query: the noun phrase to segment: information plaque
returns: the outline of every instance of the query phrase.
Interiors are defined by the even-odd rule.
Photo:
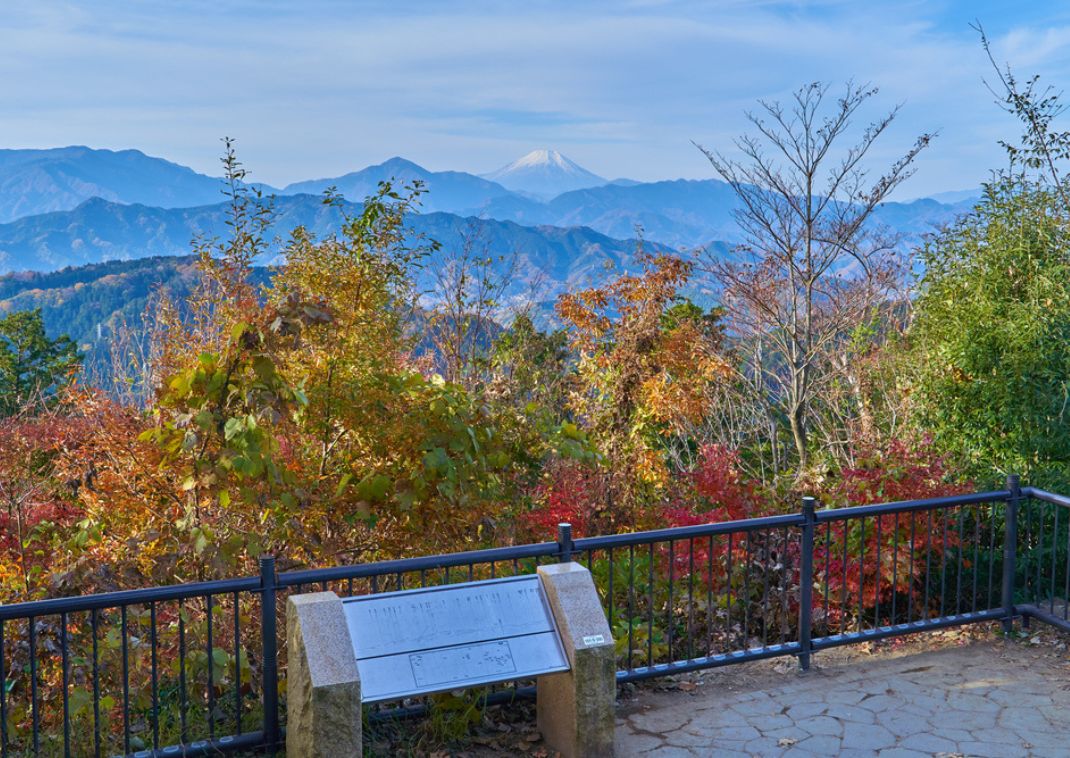
[[[355,650],[364,703],[376,702],[570,670],[538,576],[523,576],[347,598],[343,600],[343,609]]]

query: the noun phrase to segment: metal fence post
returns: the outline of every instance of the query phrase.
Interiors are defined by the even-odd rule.
[[[816,499],[808,496],[802,499],[802,514],[804,521],[802,527],[801,562],[800,571],[799,641],[800,645],[799,664],[803,671],[810,669],[812,624],[813,563]]]
[[[1004,615],[1001,621],[1004,632],[1009,634],[1012,630],[1012,622],[1015,614],[1014,599],[1014,591],[1015,587],[1018,532],[1017,524],[1018,508],[1021,494],[1019,475],[1012,475],[1007,476],[1006,485],[1009,495],[1006,508],[1002,587],[1002,603]]]
[[[572,528],[570,523],[558,523],[558,535],[557,539],[558,547],[559,562],[566,563],[572,561],[572,549],[573,545],[572,538]]]
[[[273,755],[279,741],[278,678],[276,607],[277,577],[274,556],[266,555],[260,557],[262,654],[263,678],[263,734],[264,742]]]

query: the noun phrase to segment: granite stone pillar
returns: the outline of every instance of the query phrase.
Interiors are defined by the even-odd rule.
[[[590,572],[580,564],[572,562],[538,567],[538,572],[547,600],[551,607],[571,671],[540,676],[537,681],[537,720],[539,729],[548,746],[562,753],[564,758],[607,758],[613,755],[615,722],[614,709],[616,694],[616,667],[614,642]]]
[[[340,599],[332,591],[291,596],[287,602],[287,630],[288,650],[286,754],[288,758],[335,758],[362,755],[361,690],[357,662]]]

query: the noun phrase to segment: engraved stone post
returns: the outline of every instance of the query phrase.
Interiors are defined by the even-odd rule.
[[[290,596],[287,603],[287,629],[288,651],[286,754],[289,758],[332,758],[361,755],[361,690],[357,662],[340,599],[331,591]]]
[[[538,573],[555,619],[563,646],[571,666],[571,671],[540,676],[537,681],[537,716],[538,726],[547,744],[567,758],[607,758],[613,755],[616,687],[614,642],[590,572],[577,562],[539,566]]]

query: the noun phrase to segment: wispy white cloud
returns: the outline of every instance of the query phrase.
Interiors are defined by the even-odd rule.
[[[309,0],[304,3],[182,0],[133,4],[104,0],[89,4],[13,1],[0,6],[0,80],[5,81],[5,116],[0,121],[0,146],[39,146],[80,143],[111,147],[131,146],[212,171],[220,135],[237,136],[243,156],[258,178],[279,184],[311,176],[330,176],[398,153],[435,168],[488,170],[537,145],[557,146],[599,174],[647,179],[710,175],[690,139],[724,148],[745,125],[742,113],[759,98],[778,98],[806,81],[855,79],[881,86],[880,107],[903,103],[902,116],[877,157],[889,160],[921,131],[942,130],[907,192],[918,193],[970,186],[1001,160],[995,137],[1015,133],[1015,126],[993,104],[982,83],[987,64],[968,22],[981,15],[993,37],[996,52],[1024,70],[1038,70],[1057,81],[1070,70],[1070,24],[1059,8],[1009,14],[993,0],[851,2],[847,0],[785,1],[606,0],[580,4],[559,0],[512,5],[484,0],[400,3]]]

